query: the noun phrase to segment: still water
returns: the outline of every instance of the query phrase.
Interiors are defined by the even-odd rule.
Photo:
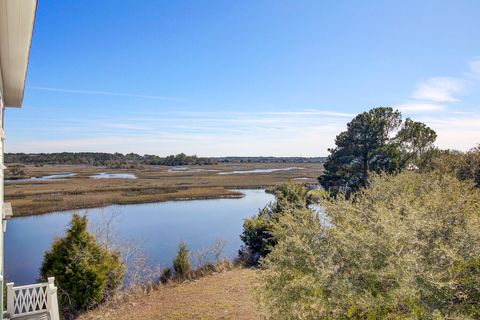
[[[119,212],[119,216],[113,226],[114,231],[122,240],[141,243],[149,257],[152,264],[159,264],[169,267],[176,252],[179,241],[184,241],[190,249],[194,251],[210,246],[218,239],[226,240],[224,255],[228,257],[234,257],[241,244],[239,236],[242,230],[243,219],[249,217],[255,213],[269,202],[274,200],[274,196],[262,190],[241,190],[246,196],[239,199],[222,199],[162,202],[158,203],[114,206],[86,210],[90,225],[92,229],[104,221],[104,217],[112,212]],[[12,218],[8,223],[5,235],[5,265],[8,281],[13,281],[18,285],[27,284],[36,282],[40,265],[45,251],[49,249],[53,239],[57,236],[62,236],[71,219],[72,211],[67,211],[37,216]]]
[[[6,183],[27,182],[38,181],[40,181],[59,180],[72,177],[76,175],[76,173],[72,173],[67,172],[63,173],[57,173],[55,174],[38,177],[34,177],[22,179],[6,179],[5,182]]]
[[[137,178],[134,174],[126,173],[109,173],[104,172],[91,176],[90,177],[90,178],[95,179],[137,179]]]
[[[229,171],[217,173],[220,175],[242,174],[257,173],[271,173],[279,171],[280,171],[301,170],[305,168],[297,167],[290,167],[286,168],[279,168],[261,169],[241,170]]]

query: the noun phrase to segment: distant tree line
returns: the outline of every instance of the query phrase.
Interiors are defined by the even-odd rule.
[[[64,152],[60,153],[9,153],[5,154],[5,163],[18,163],[39,165],[52,164],[84,164],[97,166],[122,167],[134,167],[138,165],[165,165],[169,166],[190,165],[211,164],[216,162],[209,158],[198,157],[195,155],[187,155],[183,153],[162,157],[155,155],[141,155],[133,153],[124,154],[120,153],[105,153],[83,152],[76,153],[72,152]]]
[[[142,155],[131,153],[126,154],[118,153],[84,152],[64,152],[60,153],[5,153],[5,163],[42,165],[49,164],[82,164],[98,166],[108,166],[112,168],[133,168],[139,165],[163,165],[170,166],[193,165],[200,165],[220,163],[324,163],[325,157],[209,157],[199,157],[195,155],[187,155],[183,153],[163,157],[148,154]]]
[[[239,157],[232,156],[228,157],[220,157],[212,158],[216,161],[222,163],[238,162],[239,163],[322,163],[326,161],[326,157],[275,157],[271,156],[251,157]]]

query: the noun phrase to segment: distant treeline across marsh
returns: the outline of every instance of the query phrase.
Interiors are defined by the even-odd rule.
[[[85,152],[63,152],[59,153],[5,153],[5,163],[30,164],[38,165],[47,164],[57,164],[76,165],[83,164],[101,166],[122,166],[129,165],[133,166],[138,165],[162,165],[171,166],[194,165],[205,165],[219,163],[317,163],[322,163],[326,159],[323,157],[199,157],[195,155],[187,155],[183,153],[164,157],[149,154],[141,155],[134,153],[123,154],[119,153]]]

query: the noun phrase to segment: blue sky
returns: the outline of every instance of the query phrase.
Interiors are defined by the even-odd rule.
[[[439,133],[437,146],[466,150],[480,142],[480,46],[478,39],[480,0],[340,1],[282,1],[278,0],[168,1],[88,1],[39,1],[31,51],[23,108],[6,111],[7,152],[98,151],[165,155],[182,152],[204,156],[243,155],[323,156],[334,143],[334,138],[355,114],[377,106],[392,106],[400,109],[404,116],[425,122]]]

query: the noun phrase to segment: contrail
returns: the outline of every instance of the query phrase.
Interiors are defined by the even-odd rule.
[[[184,98],[177,97],[161,96],[143,95],[137,94],[123,93],[104,91],[77,90],[73,89],[54,88],[50,87],[28,86],[28,89],[48,91],[56,92],[69,93],[77,94],[100,95],[116,96],[129,97],[149,99],[169,101],[174,101],[187,100]]]

